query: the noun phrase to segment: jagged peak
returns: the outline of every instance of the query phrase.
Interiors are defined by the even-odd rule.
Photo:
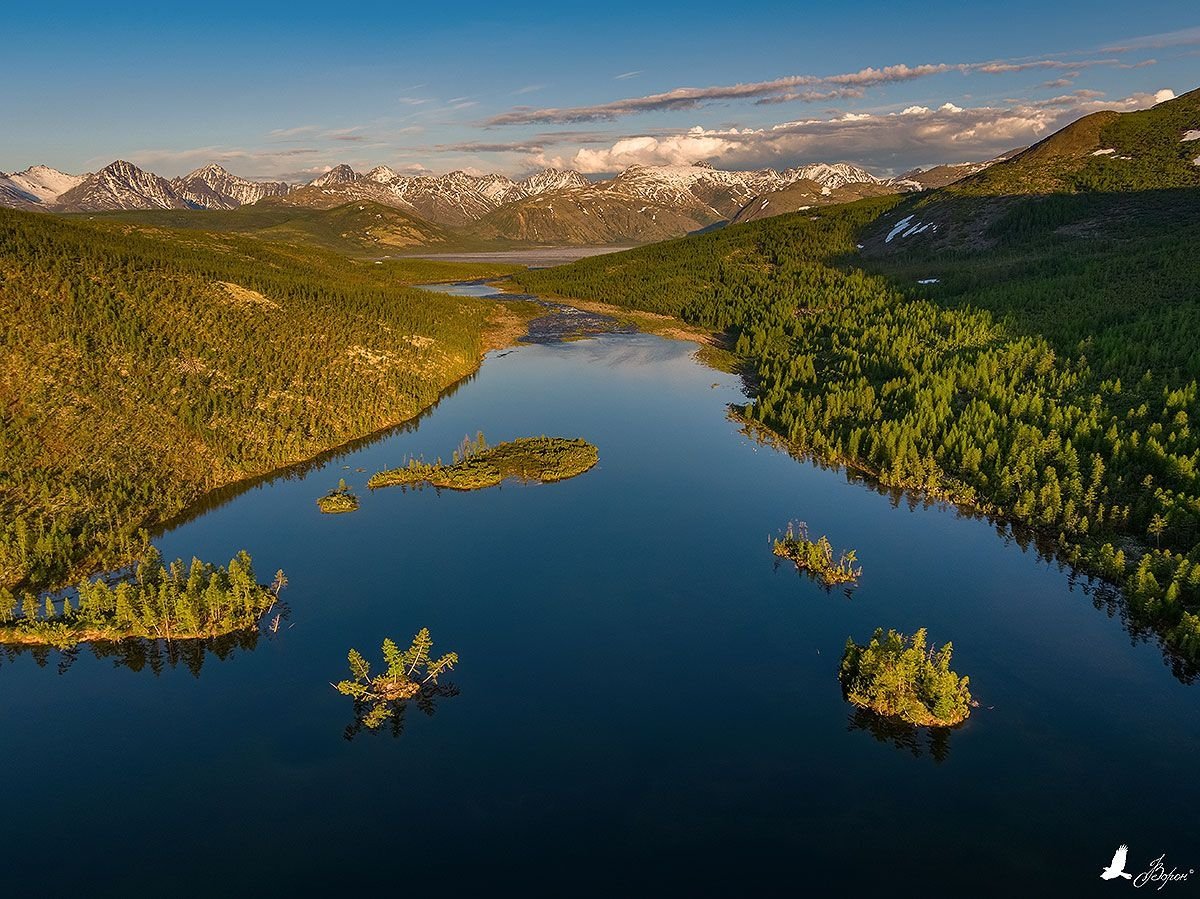
[[[348,164],[338,164],[329,171],[315,178],[308,183],[312,186],[321,187],[331,185],[349,183],[359,180],[360,176]]]
[[[193,171],[184,177],[188,179],[195,178],[200,178],[206,175],[220,177],[235,177],[222,166],[217,163],[210,163]]]
[[[135,164],[123,159],[117,159],[105,166],[99,171],[102,173],[109,172],[114,173],[143,172],[145,171]]]
[[[402,176],[388,166],[384,165],[380,165],[373,168],[366,173],[365,177],[373,181],[380,183],[392,183],[401,180]]]

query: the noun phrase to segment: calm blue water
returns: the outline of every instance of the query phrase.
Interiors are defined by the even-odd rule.
[[[477,894],[578,895],[620,889],[627,895],[857,895],[882,887],[977,895],[1126,889],[1097,879],[1118,843],[1129,843],[1131,871],[1165,851],[1168,863],[1200,868],[1194,750],[1200,737],[1196,690],[1175,679],[1154,645],[1133,644],[1123,625],[1070,585],[1069,575],[951,509],[912,507],[743,437],[724,409],[742,396],[736,379],[699,366],[686,343],[619,335],[498,353],[415,429],[385,437],[298,477],[263,483],[161,537],[163,554],[224,560],[246,547],[265,579],[279,566],[289,574],[291,618],[252,648],[206,659],[197,677],[181,664],[134,670],[84,652],[63,672],[23,655],[0,666],[5,791],[13,811],[0,828],[7,854],[5,892],[22,896],[37,888],[90,895],[149,890],[177,895],[330,894],[365,887]],[[933,640],[955,642],[955,668],[970,675],[981,708],[944,742],[894,742],[854,719],[840,692],[835,669],[847,635],[866,640],[876,625],[929,629]],[[583,436],[600,447],[599,467],[569,482],[463,493],[364,489],[369,473],[416,454],[448,456],[463,435],[482,429],[493,442],[531,434]],[[461,695],[441,699],[431,718],[410,707],[402,735],[373,731],[345,739],[353,708],[328,685],[343,676],[349,646],[375,659],[383,636],[407,639],[422,625],[462,662],[452,678]],[[825,592],[773,558],[767,538],[796,518],[858,552],[866,575],[852,598]],[[359,492],[363,508],[350,516],[320,516],[313,502],[342,476]]]

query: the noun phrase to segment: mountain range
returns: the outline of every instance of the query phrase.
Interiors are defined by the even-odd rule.
[[[208,227],[226,231],[300,234],[327,245],[332,239],[363,251],[424,245],[527,243],[571,245],[643,243],[677,237],[727,223],[746,221],[887,194],[917,194],[920,205],[952,202],[957,197],[1200,186],[1200,92],[1193,91],[1145,110],[1126,113],[1103,111],[1082,118],[1032,146],[983,161],[940,165],[885,179],[849,162],[814,164],[777,170],[726,171],[701,163],[690,165],[632,166],[610,177],[592,181],[577,171],[549,168],[516,180],[501,174],[402,174],[382,165],[363,173],[341,164],[302,185],[237,177],[215,163],[169,180],[121,159],[94,173],[72,176],[41,164],[0,177],[0,206],[63,213],[125,212],[179,227]],[[190,220],[196,210],[233,218]],[[324,213],[346,206],[335,218]],[[922,233],[931,240],[933,227]]]
[[[548,168],[518,180],[499,174],[473,174],[457,171],[442,175],[404,175],[382,165],[363,173],[341,164],[305,184],[251,180],[234,175],[214,163],[169,180],[119,159],[93,174],[71,175],[40,164],[13,174],[0,173],[0,206],[65,213],[172,210],[236,210],[244,207],[330,209],[354,202],[369,202],[399,210],[433,227],[449,228],[469,239],[576,244],[638,243],[675,237],[725,222],[746,220],[878,195],[922,190],[927,186],[917,171],[896,179],[881,178],[852,163],[815,164],[781,170],[725,171],[705,164],[666,166],[633,166],[607,179],[592,181],[576,171]],[[985,162],[937,170],[971,174],[990,164]],[[939,173],[937,186],[949,181]]]

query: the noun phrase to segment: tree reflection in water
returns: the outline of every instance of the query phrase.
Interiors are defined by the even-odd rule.
[[[58,650],[46,645],[0,645],[0,659],[11,662],[26,654],[30,655],[39,667],[46,667],[54,660],[59,674],[65,674],[75,663],[83,652],[90,652],[96,659],[111,660],[114,666],[137,672],[148,670],[158,677],[168,668],[184,667],[198,678],[205,662],[211,656],[221,661],[232,658],[238,651],[253,651],[262,639],[278,639],[281,623],[290,618],[291,610],[284,602],[278,602],[271,616],[263,625],[210,638],[168,641],[159,639],[131,638],[118,641],[96,641],[77,645],[67,650]]]
[[[951,727],[917,727],[899,719],[884,717],[868,709],[856,708],[848,716],[847,729],[851,731],[860,730],[870,733],[878,742],[890,744],[897,748],[911,752],[913,756],[919,758],[927,754],[938,764],[946,760],[949,756]]]
[[[350,742],[362,732],[375,733],[389,731],[394,738],[400,737],[404,730],[406,709],[411,704],[428,717],[434,716],[439,699],[458,696],[461,692],[454,684],[423,684],[417,694],[410,699],[391,702],[390,728],[370,727],[367,723],[367,719],[376,704],[376,700],[358,701],[354,703],[355,721],[345,727],[343,737]]]

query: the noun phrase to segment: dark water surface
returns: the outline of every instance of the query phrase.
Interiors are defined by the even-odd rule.
[[[63,672],[26,654],[0,665],[5,797],[6,894],[333,895],[360,889],[464,895],[860,895],[885,887],[892,895],[1085,895],[1130,889],[1097,878],[1118,843],[1129,843],[1131,872],[1166,852],[1168,865],[1200,868],[1197,689],[1175,679],[1155,645],[1138,643],[1062,571],[951,509],[912,506],[745,438],[724,410],[741,397],[738,380],[695,363],[691,345],[642,335],[612,335],[492,354],[480,372],[419,423],[295,477],[264,481],[161,537],[163,554],[224,560],[246,547],[264,580],[279,566],[289,574],[291,618],[252,646],[205,658],[199,673],[163,660],[136,670],[85,650]],[[982,708],[944,739],[884,731],[843,703],[835,671],[847,635],[865,640],[875,626],[928,627],[933,640],[955,642],[955,667],[969,676]],[[463,435],[482,429],[493,442],[525,435],[583,436],[599,446],[600,465],[572,481],[462,493],[364,489],[370,473],[416,454],[448,457]],[[353,707],[328,684],[343,676],[349,646],[376,660],[383,636],[406,640],[422,625],[462,662],[452,678],[461,695],[441,700],[431,718],[410,707],[403,730],[344,735]],[[795,518],[859,553],[866,575],[852,598],[825,592],[773,558],[767,538]],[[313,502],[342,476],[360,493],[360,512],[322,517]],[[1167,886],[1179,896],[1200,884]]]

